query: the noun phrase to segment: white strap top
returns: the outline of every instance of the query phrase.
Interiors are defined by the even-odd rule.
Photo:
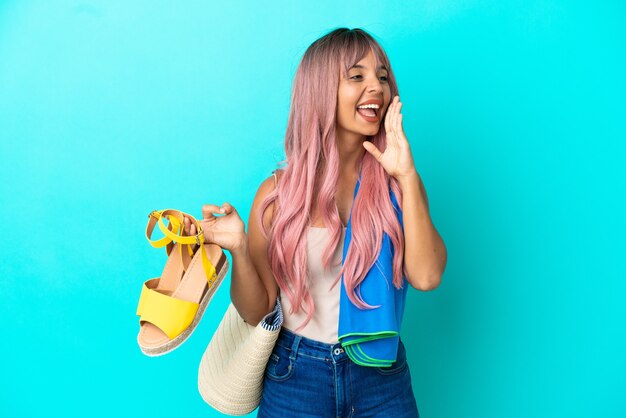
[[[318,227],[307,227],[307,264],[309,292],[314,302],[315,310],[313,316],[307,325],[297,333],[308,338],[330,344],[338,343],[338,327],[341,280],[336,284],[332,290],[330,289],[340,271],[343,252],[343,246],[346,228],[342,228],[341,238],[335,250],[329,270],[325,271],[322,264],[322,254],[329,238],[328,228]],[[294,314],[290,314],[291,304],[288,297],[284,294],[281,298],[283,317],[283,326],[293,332],[305,321],[306,313],[302,308]],[[274,177],[276,182],[276,173]]]
[[[325,271],[322,264],[322,254],[329,237],[328,228],[309,227],[307,240],[308,276],[309,291],[315,305],[315,311],[307,326],[297,332],[300,335],[329,344],[334,344],[338,342],[338,327],[341,280],[330,290],[340,270],[343,250],[343,243],[345,236],[345,228],[342,228],[342,234],[333,256],[333,260],[329,270]],[[284,319],[283,326],[293,332],[303,323],[306,317],[306,312],[301,308],[299,312],[290,315],[291,304],[287,295],[281,297]]]

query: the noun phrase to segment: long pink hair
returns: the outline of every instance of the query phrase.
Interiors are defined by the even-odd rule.
[[[308,290],[307,248],[307,235],[314,203],[318,205],[324,222],[328,229],[330,238],[322,256],[323,267],[328,270],[334,252],[341,238],[342,226],[335,202],[335,195],[340,169],[340,163],[336,143],[336,120],[339,74],[347,75],[349,69],[372,50],[378,63],[386,66],[392,99],[398,92],[394,76],[387,56],[376,40],[362,29],[339,28],[314,41],[306,51],[299,65],[294,78],[288,123],[285,138],[286,166],[276,188],[262,202],[258,217],[262,232],[269,241],[268,254],[270,265],[283,296],[287,295],[291,303],[291,313],[298,311],[304,301],[307,318],[295,331],[304,328],[314,314],[314,302]],[[378,307],[369,305],[361,298],[358,287],[377,258],[381,248],[383,232],[388,234],[394,249],[393,266],[393,285],[400,290],[406,272],[403,267],[404,240],[403,232],[391,202],[390,186],[401,208],[402,198],[397,180],[387,174],[381,165],[363,148],[359,191],[353,203],[351,218],[352,240],[343,265],[333,285],[337,285],[343,273],[346,292],[351,302],[361,309],[372,309]],[[386,147],[385,129],[382,124],[377,134],[366,138],[383,151]],[[263,213],[275,201],[273,222],[268,233],[262,221]]]

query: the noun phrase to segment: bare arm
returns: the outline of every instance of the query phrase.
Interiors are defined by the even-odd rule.
[[[447,262],[447,251],[443,241],[433,224],[429,214],[428,201],[425,189],[416,171],[414,175],[400,180],[400,186],[402,190],[402,203],[405,243],[404,261],[408,276],[407,279],[414,288],[425,291],[432,290],[438,287]]]
[[[232,303],[245,321],[255,327],[266,314],[273,310],[278,292],[278,286],[271,270],[267,256],[268,241],[262,236],[257,219],[259,207],[265,196],[274,189],[274,181],[271,176],[263,182],[257,192],[249,215],[247,240],[243,240],[241,244],[231,250],[232,260],[231,288],[230,292]],[[264,215],[263,222],[269,228],[273,213],[273,205],[270,205]]]

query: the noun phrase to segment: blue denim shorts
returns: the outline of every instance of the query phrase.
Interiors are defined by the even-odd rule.
[[[386,368],[360,366],[350,359],[342,347],[341,343],[329,344],[304,337],[283,327],[265,370],[263,391],[257,417],[270,417],[274,418],[297,417],[369,417],[420,418],[411,383],[411,378],[404,345],[400,339],[396,363]]]

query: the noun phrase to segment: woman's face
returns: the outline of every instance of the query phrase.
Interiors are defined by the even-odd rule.
[[[384,120],[384,116],[391,99],[390,87],[387,81],[387,70],[383,68],[375,68],[375,57],[371,49],[367,55],[348,71],[347,77],[341,75],[339,84],[337,110],[337,127],[338,133],[353,133],[365,136],[372,136],[377,134]],[[367,103],[371,105],[364,109],[359,107]]]

